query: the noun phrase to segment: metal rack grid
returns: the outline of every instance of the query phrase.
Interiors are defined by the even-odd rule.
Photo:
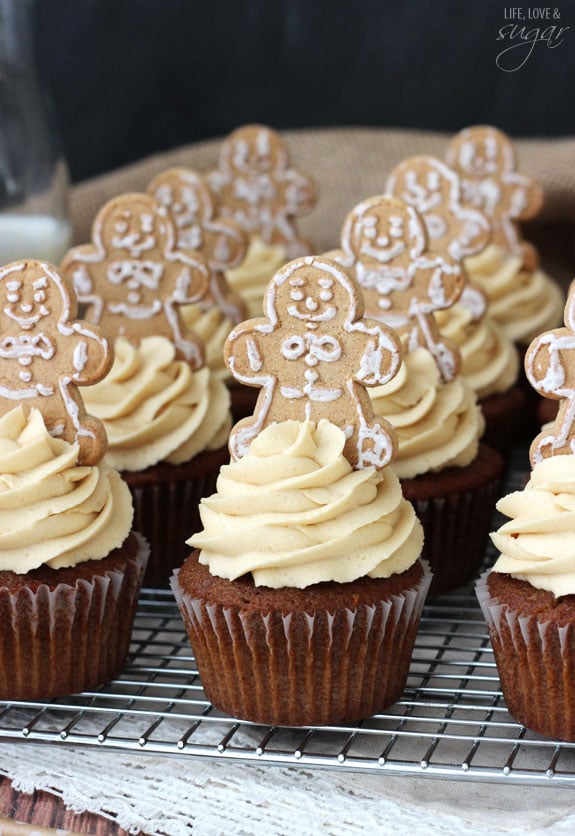
[[[46,703],[0,702],[0,740],[128,749],[136,752],[283,765],[438,778],[575,787],[575,744],[557,743],[531,733],[512,719],[505,707],[485,624],[471,588],[463,594],[449,594],[430,600],[424,611],[404,695],[391,709],[352,726],[284,728],[263,726],[237,721],[217,711],[206,698],[177,607],[168,590],[143,590],[135,622],[130,657],[121,676],[100,689]]]

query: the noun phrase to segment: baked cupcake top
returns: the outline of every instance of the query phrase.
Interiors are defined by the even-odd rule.
[[[190,538],[189,545],[200,549],[200,561],[208,566],[211,573],[232,580],[250,572],[257,586],[302,588],[323,581],[349,582],[361,577],[386,577],[406,570],[419,557],[423,542],[422,530],[411,505],[403,498],[398,480],[389,467],[379,471],[372,467],[354,470],[344,455],[345,435],[341,429],[326,420],[317,423],[290,421],[271,425],[253,440],[249,452],[242,458],[221,469],[216,494],[201,501],[200,510],[204,530]]]

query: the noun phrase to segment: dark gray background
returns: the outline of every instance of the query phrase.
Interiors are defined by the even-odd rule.
[[[466,124],[490,122],[517,136],[549,136],[575,134],[575,1],[566,0],[556,3],[491,0],[330,0],[48,0],[36,0],[37,54],[42,73],[52,93],[57,119],[74,180],[83,179],[163,149],[226,133],[244,122],[259,121],[281,128],[345,125],[375,125],[456,131]],[[496,67],[496,56],[507,43],[496,42],[499,28],[507,23],[503,11],[513,6],[559,8],[561,20],[543,24],[573,26],[556,50],[537,43],[529,60],[517,72],[504,72]],[[541,24],[524,22],[528,29]]]

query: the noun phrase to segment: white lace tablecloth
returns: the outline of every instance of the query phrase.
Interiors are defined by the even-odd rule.
[[[344,772],[248,765],[173,757],[159,757],[142,754],[23,743],[0,745],[0,771],[12,779],[15,789],[30,793],[38,788],[61,796],[68,807],[79,813],[86,811],[111,817],[127,830],[162,836],[202,836],[209,834],[337,834],[484,834],[497,832],[536,833],[572,834],[575,830],[575,791],[570,789],[530,787],[359,774]]]

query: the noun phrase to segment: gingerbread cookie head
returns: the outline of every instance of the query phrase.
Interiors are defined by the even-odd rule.
[[[319,421],[323,417],[342,428],[346,435],[345,455],[355,468],[384,467],[392,459],[396,443],[393,429],[382,419],[374,418],[370,399],[364,387],[388,382],[398,371],[401,360],[401,344],[398,336],[383,324],[364,318],[361,293],[352,278],[336,263],[323,258],[307,257],[290,262],[273,277],[268,286],[264,302],[265,318],[249,320],[232,331],[226,343],[226,361],[231,372],[238,380],[249,385],[262,387],[253,417],[240,421],[233,429],[230,438],[230,452],[236,460],[246,453],[254,437],[268,424],[290,419]]]
[[[555,455],[575,453],[575,282],[572,282],[564,312],[564,327],[545,332],[532,341],[525,357],[525,369],[528,380],[538,393],[548,398],[560,400],[557,416],[550,426],[536,437],[530,448],[530,456],[532,465],[545,458]]]
[[[207,175],[209,185],[219,198],[222,216],[233,218],[250,236],[259,236],[265,244],[284,246],[287,258],[293,258],[311,252],[311,246],[297,231],[295,219],[309,212],[315,205],[317,198],[314,182],[308,175],[290,166],[288,152],[279,134],[264,125],[246,125],[233,132],[223,143],[218,168]]]
[[[236,324],[246,317],[246,307],[240,296],[232,291],[227,282],[224,271],[239,265],[245,256],[247,245],[247,235],[233,219],[217,217],[217,202],[202,176],[191,169],[173,168],[158,175],[148,186],[147,192],[166,208],[175,226],[177,247],[198,252],[205,260],[210,271],[209,286],[200,303],[203,309],[216,305],[227,318]]]
[[[0,414],[5,414],[20,403],[27,411],[35,407],[42,413],[48,431],[53,435],[79,445],[78,464],[96,464],[106,452],[107,440],[103,426],[96,418],[87,415],[76,387],[96,383],[108,373],[113,361],[113,353],[107,341],[98,329],[77,318],[77,301],[72,287],[54,266],[38,261],[27,260],[12,263],[0,269]]]
[[[492,228],[492,241],[511,255],[521,257],[529,268],[536,266],[537,256],[532,246],[523,241],[518,223],[534,216],[539,212],[543,202],[542,188],[532,179],[518,172],[515,152],[509,136],[490,126],[473,126],[462,131],[453,138],[449,144],[445,160],[460,175],[464,202],[481,211],[490,221]]]
[[[341,233],[341,251],[335,258],[352,272],[362,289],[368,314],[390,325],[401,333],[409,334],[410,349],[422,344],[430,350],[445,381],[453,379],[458,371],[460,363],[459,351],[455,345],[441,336],[433,315],[434,311],[450,307],[460,296],[465,283],[464,273],[460,263],[445,254],[430,251],[424,222],[414,208],[398,198],[387,196],[378,196],[362,202],[347,217]]]
[[[87,306],[87,317],[104,328],[108,333],[122,335],[136,344],[146,335],[165,336],[174,343],[179,355],[188,360],[195,369],[203,364],[203,347],[198,339],[186,331],[179,314],[179,305],[198,302],[208,287],[208,269],[203,257],[193,251],[176,248],[174,228],[165,209],[149,195],[133,193],[120,196],[108,202],[100,211],[94,221],[91,244],[74,248],[68,252],[62,263],[62,272],[73,282],[79,301]]]

